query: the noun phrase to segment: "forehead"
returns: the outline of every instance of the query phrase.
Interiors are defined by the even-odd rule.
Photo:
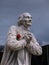
[[[26,17],[28,17],[26,16],[32,17],[29,13],[23,13],[23,16]]]

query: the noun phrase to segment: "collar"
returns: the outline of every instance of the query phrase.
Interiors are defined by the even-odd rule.
[[[31,29],[29,28],[27,29],[22,25],[18,27],[20,27],[20,28],[25,30],[28,31]]]

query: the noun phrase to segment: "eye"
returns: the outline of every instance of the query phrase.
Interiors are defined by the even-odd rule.
[[[30,17],[31,19],[33,18],[31,17]]]
[[[22,16],[25,18],[29,18],[29,16]]]
[[[28,15],[27,18],[30,18]]]

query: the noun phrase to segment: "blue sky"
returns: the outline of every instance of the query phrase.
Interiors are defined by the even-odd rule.
[[[2,45],[6,43],[7,33],[9,29],[10,26],[12,25],[16,25],[18,18],[19,15],[24,12],[28,12],[32,15],[33,21],[32,19],[33,23],[33,24],[31,28],[31,32],[33,32],[36,38],[40,41],[44,42],[49,42],[49,0],[0,0],[0,44]],[[46,43],[43,44],[45,45]]]

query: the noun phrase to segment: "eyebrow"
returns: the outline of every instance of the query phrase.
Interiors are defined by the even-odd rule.
[[[31,18],[32,20],[32,17],[26,16],[22,16],[25,18]]]

